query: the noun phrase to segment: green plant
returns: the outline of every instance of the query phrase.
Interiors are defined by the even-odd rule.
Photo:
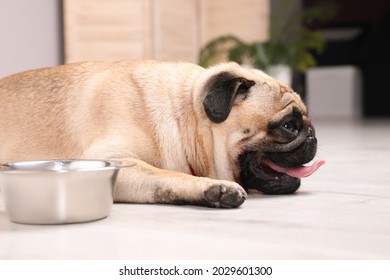
[[[264,42],[256,42],[248,43],[233,35],[228,35],[219,37],[211,41],[202,48],[200,54],[199,64],[206,67],[216,63],[224,55],[228,60],[243,64],[250,64],[257,68],[267,70],[268,66],[279,64],[286,64],[299,71],[304,72],[310,67],[316,65],[316,62],[312,52],[315,51],[319,52],[323,50],[325,43],[324,37],[321,31],[307,28],[306,26],[314,22],[328,20],[335,16],[338,10],[338,3],[327,1],[321,2],[311,7],[306,8],[294,13],[291,12],[297,4],[299,0],[286,0],[279,3],[270,19],[269,39]]]

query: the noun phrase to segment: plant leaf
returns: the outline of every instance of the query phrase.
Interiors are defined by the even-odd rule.
[[[199,57],[199,65],[206,67],[212,65],[215,58],[221,55],[222,54],[227,54],[232,47],[233,46],[243,44],[241,40],[236,37],[232,35],[228,35],[226,36],[222,36],[217,38],[213,40],[208,43],[201,49]]]

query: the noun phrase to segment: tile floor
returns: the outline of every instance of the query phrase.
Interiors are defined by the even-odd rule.
[[[283,196],[268,196],[252,193],[241,208],[231,210],[211,209],[188,206],[115,204],[109,217],[99,221],[80,224],[49,226],[37,226],[16,224],[9,221],[4,208],[4,204],[0,202],[0,259],[269,259],[390,259],[390,119],[358,122],[335,121],[331,122],[320,121],[316,124],[319,141],[318,156],[326,160],[327,164],[309,178],[303,179],[301,188],[295,195]]]

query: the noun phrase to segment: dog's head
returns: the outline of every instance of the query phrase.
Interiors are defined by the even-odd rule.
[[[209,77],[205,83],[204,89],[203,104],[204,111],[211,123],[214,135],[223,135],[220,140],[228,154],[226,156],[233,173],[234,179],[247,189],[256,189],[268,194],[284,194],[296,192],[300,185],[300,178],[308,176],[316,170],[324,161],[318,161],[310,166],[302,166],[315,158],[317,147],[317,141],[314,128],[308,116],[307,110],[299,95],[292,90],[285,84],[272,78],[261,71],[244,69],[235,64],[230,63],[211,68]]]

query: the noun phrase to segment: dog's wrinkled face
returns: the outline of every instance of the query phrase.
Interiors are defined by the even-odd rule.
[[[235,179],[246,189],[256,189],[268,194],[287,194],[295,192],[300,187],[300,178],[308,176],[314,172],[324,162],[318,161],[310,166],[302,166],[315,158],[317,147],[317,142],[314,129],[308,116],[306,108],[299,96],[286,85],[257,70],[242,70],[222,72],[211,78],[208,84],[207,94],[203,103],[208,118],[215,124],[213,129],[223,131],[226,136],[225,143],[229,153],[228,157],[232,166]]]
[[[287,194],[295,192],[300,187],[300,178],[307,176],[314,172],[316,165],[309,167],[303,167],[302,165],[312,160],[316,154],[317,144],[313,128],[308,124],[304,122],[302,117],[294,107],[293,113],[287,115],[281,120],[274,123],[272,121],[268,128],[269,141],[267,148],[259,149],[247,149],[244,153],[240,155],[240,181],[244,187],[256,189],[268,194]]]

